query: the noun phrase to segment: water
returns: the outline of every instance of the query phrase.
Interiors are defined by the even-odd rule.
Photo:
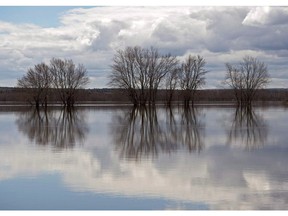
[[[25,108],[1,109],[0,114],[0,209],[5,210],[61,209],[70,210],[78,209],[105,210],[150,210],[167,209],[214,210],[269,209],[284,210],[288,209],[288,135],[287,131],[288,111],[285,107],[256,107],[251,110],[239,110],[229,106],[198,106],[194,109],[186,110],[180,107],[175,107],[171,110],[161,107],[154,109],[140,109],[134,110],[129,107],[103,107],[79,107],[73,112],[66,112],[59,108],[39,112]]]

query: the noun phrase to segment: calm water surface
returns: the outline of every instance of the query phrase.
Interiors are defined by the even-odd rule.
[[[110,107],[78,108],[71,112],[65,112],[59,108],[38,112],[34,110],[16,108],[12,111],[1,109],[0,114],[0,209],[42,209],[64,209],[69,210],[78,209],[125,210],[136,209],[140,210],[177,209],[218,210],[239,209],[267,209],[288,210],[288,124],[288,110],[284,107],[256,107],[252,110],[241,110],[226,106],[198,106],[194,109],[184,109],[178,106],[171,110],[161,107],[154,109],[138,109]]]

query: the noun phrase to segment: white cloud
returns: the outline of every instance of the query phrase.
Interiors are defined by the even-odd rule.
[[[251,10],[247,15],[243,21],[243,24],[246,25],[257,26],[261,27],[263,25],[276,25],[287,24],[288,20],[288,7],[256,7]]]
[[[115,49],[138,45],[146,47],[153,46],[165,53],[169,52],[181,57],[189,53],[202,54],[207,60],[207,65],[213,74],[225,70],[222,58],[226,58],[225,62],[231,59],[241,61],[242,55],[260,53],[265,59],[269,59],[269,63],[274,63],[272,70],[283,71],[283,65],[288,66],[284,60],[287,54],[288,43],[286,39],[288,31],[287,22],[287,8],[283,7],[197,7],[96,7],[86,9],[82,8],[69,10],[60,17],[60,26],[52,28],[46,28],[31,24],[16,24],[0,21],[0,68],[3,79],[15,81],[6,85],[16,85],[15,77],[20,77],[28,68],[42,61],[48,62],[52,57],[71,58],[77,63],[82,63],[87,67],[91,77],[102,80],[89,85],[93,87],[105,87],[108,82],[107,77],[102,71],[109,71]],[[210,80],[209,87],[215,88],[221,80]],[[7,76],[3,71],[11,71],[15,74]],[[272,55],[277,56],[277,62],[270,59]],[[261,29],[255,26],[262,26]]]
[[[159,160],[148,161],[144,160],[140,163],[135,163],[132,161],[127,161],[119,160],[115,152],[110,155],[94,155],[84,149],[77,148],[56,153],[51,148],[36,148],[22,143],[22,145],[1,147],[0,156],[0,168],[1,172],[0,179],[5,180],[22,176],[37,176],[43,174],[48,174],[59,173],[66,185],[73,191],[102,193],[123,195],[133,197],[143,196],[148,198],[157,197],[176,201],[195,202],[200,202],[208,205],[213,209],[226,209],[230,208],[239,209],[257,209],[262,208],[266,205],[272,208],[279,209],[286,209],[285,202],[281,205],[268,194],[278,189],[287,190],[288,185],[283,182],[273,182],[267,177],[268,173],[259,166],[248,172],[244,171],[245,164],[234,161],[221,155],[224,159],[217,158],[213,158],[214,153],[210,152],[210,157],[194,157],[188,154],[173,154],[173,169],[169,169],[170,164],[162,165],[166,158],[162,156]],[[263,199],[261,201],[250,196],[254,194]],[[110,161],[110,165],[104,165],[106,161]],[[223,163],[229,164],[229,166],[223,166]],[[260,167],[259,175],[256,172]],[[191,164],[195,169],[191,170]],[[245,196],[246,200],[241,199]],[[232,167],[236,165],[237,169]],[[285,168],[281,170],[284,172]],[[257,157],[256,160],[261,158]]]

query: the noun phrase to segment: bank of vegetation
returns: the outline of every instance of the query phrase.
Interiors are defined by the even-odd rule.
[[[80,89],[76,91],[75,104],[73,105],[82,104],[132,104],[128,96],[126,90],[110,88],[106,88],[100,89],[94,88],[96,89]],[[195,100],[193,104],[204,103],[235,103],[237,106],[237,102],[235,98],[234,93],[232,89],[203,89],[197,91]],[[10,87],[0,87],[0,104],[22,104],[31,105],[35,106],[35,104],[31,99],[33,93],[33,89],[26,89]],[[257,96],[252,103],[263,103],[270,102],[274,103],[279,102],[281,103],[286,101],[288,97],[288,89],[262,89],[258,91]],[[51,90],[47,96],[47,101],[48,105],[53,105],[57,104],[62,106],[63,105],[59,97],[59,93],[55,92],[58,90]],[[184,98],[181,90],[177,90],[174,92],[173,99],[170,105],[183,105]],[[161,104],[166,105],[166,101],[165,97],[166,93],[166,90],[159,90],[157,96],[156,100],[156,104]],[[40,108],[42,105],[40,103]]]

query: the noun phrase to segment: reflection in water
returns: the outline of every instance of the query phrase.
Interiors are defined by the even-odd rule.
[[[141,159],[142,156],[154,156],[161,152],[170,153],[184,146],[186,148],[191,152],[194,151],[200,151],[203,147],[203,136],[204,128],[203,124],[199,119],[201,116],[199,110],[192,108],[166,109],[166,117],[163,117],[161,112],[165,109],[160,109],[158,114],[155,108],[152,108],[141,107],[143,108],[134,108],[116,117],[115,116],[116,123],[113,129],[114,138],[117,149],[120,150],[122,157],[129,158]]]
[[[246,149],[250,150],[258,148],[264,145],[265,142],[267,138],[267,133],[268,131],[267,126],[261,116],[256,113],[255,112],[252,107],[239,107],[241,108],[237,108],[234,115],[234,119],[232,121],[232,126],[229,132],[228,133],[228,142],[229,144],[236,143],[237,141],[241,142],[242,146],[244,144]]]
[[[55,110],[40,110],[34,109],[29,111],[23,112],[21,113],[16,121],[19,130],[28,136],[31,141],[35,141],[35,143],[42,145],[50,144],[56,147],[61,148],[73,147],[77,143],[84,143],[86,133],[88,132],[88,128],[84,118],[83,113],[77,110],[72,110],[68,111],[67,109]]]
[[[199,111],[194,108],[183,108],[182,111],[181,125],[180,129],[178,133],[181,137],[177,139],[188,146],[189,151],[200,151],[204,145],[201,132],[202,133],[205,131],[201,130],[204,128],[202,123],[197,116],[199,115]]]
[[[129,137],[121,131],[132,132],[132,128],[136,132],[132,149],[137,150],[135,145],[139,143],[141,133],[140,128],[143,114],[147,124],[149,110],[137,111],[127,110],[118,114],[119,109],[109,109],[85,110],[91,133],[85,133],[85,146],[55,153],[55,148],[42,148],[26,143],[23,134],[27,136],[28,132],[18,133],[14,123],[16,114],[18,129],[21,121],[21,131],[26,126],[28,131],[31,115],[40,115],[44,123],[46,117],[44,112],[37,113],[9,114],[0,115],[2,125],[0,129],[0,192],[0,209],[14,207],[20,209],[24,207],[28,209],[54,209],[60,207],[70,209],[123,209],[130,210],[134,207],[140,210],[146,209],[163,209],[185,204],[183,207],[201,209],[201,207],[214,210],[221,209],[227,210],[254,209],[258,210],[269,209],[283,210],[288,208],[288,150],[287,143],[288,135],[285,127],[288,119],[287,110],[276,108],[270,108],[262,113],[270,129],[267,138],[269,142],[259,151],[242,151],[242,146],[238,148],[231,148],[222,140],[227,138],[227,132],[219,125],[220,119],[234,111],[229,108],[204,108],[201,112],[197,110],[189,110],[185,113],[183,109],[167,110],[160,108],[150,114],[157,113],[157,117],[152,128],[161,134],[155,137],[155,143],[157,151],[162,151],[161,140],[173,154],[163,154],[159,157],[141,161],[141,163],[119,159],[119,152],[114,151],[115,145],[121,151],[124,145],[128,145],[125,140],[115,144],[111,143],[110,138]],[[198,151],[202,149],[200,156],[191,155],[188,150],[189,146],[183,137],[193,137],[191,131],[195,130],[199,139],[191,138],[194,142],[188,142]],[[63,113],[59,110],[47,112],[50,128],[52,119],[60,117]],[[247,129],[244,123],[246,118],[242,112],[238,111],[236,119],[243,119],[242,125],[239,129]],[[112,122],[115,127],[111,137],[111,112],[114,117]],[[205,120],[205,141],[203,135],[204,127],[200,120]],[[143,153],[139,150],[138,157],[143,159]],[[241,123],[234,122],[232,130]],[[258,114],[256,122],[262,121]],[[187,151],[174,151],[181,148]],[[186,136],[187,130],[192,136]],[[236,139],[241,139],[241,133]],[[151,130],[146,128],[147,134]],[[147,149],[147,155],[151,154]],[[131,153],[131,157],[137,157]],[[44,126],[40,123],[42,130]],[[125,148],[123,154],[127,153]]]

